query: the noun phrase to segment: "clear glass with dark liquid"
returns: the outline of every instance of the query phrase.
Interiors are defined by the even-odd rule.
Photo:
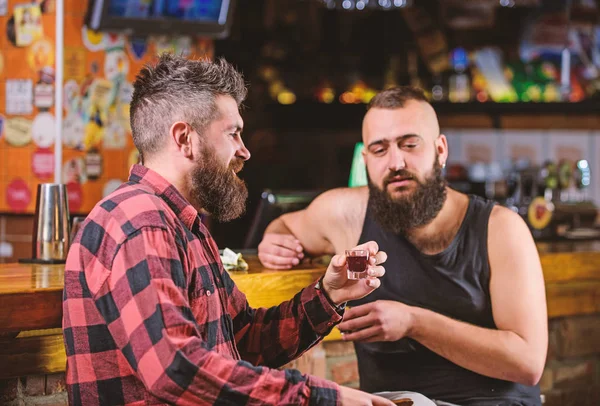
[[[347,275],[348,279],[352,280],[356,280],[363,279],[367,277],[368,264],[369,260],[369,250],[347,250],[346,253],[347,270],[348,268]]]

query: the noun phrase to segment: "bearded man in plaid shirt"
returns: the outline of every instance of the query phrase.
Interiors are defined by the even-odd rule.
[[[145,404],[220,405],[392,405],[390,401],[292,370],[276,369],[301,355],[321,340],[342,319],[344,302],[365,296],[379,286],[384,269],[376,264],[386,260],[374,241],[363,245],[375,259],[370,266],[370,278],[359,281],[347,281],[344,256],[335,256],[321,280],[300,291],[293,299],[273,308],[252,309],[223,268],[215,242],[200,220],[201,209],[223,222],[242,215],[248,193],[244,182],[237,175],[250,155],[241,138],[243,123],[238,110],[247,93],[242,75],[223,59],[216,62],[190,60],[165,54],[153,66],[145,66],[136,78],[131,106],[132,138],[143,159],[143,165],[133,165],[127,182],[96,205],[82,225],[70,249],[65,270],[63,330],[67,356],[67,386],[71,405],[140,405]]]

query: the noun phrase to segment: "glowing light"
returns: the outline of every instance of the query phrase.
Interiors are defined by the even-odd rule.
[[[277,95],[277,99],[279,103],[285,105],[289,105],[295,103],[296,99],[296,97],[294,93],[287,89],[285,89]]]
[[[345,92],[341,94],[339,99],[341,103],[346,104],[353,104],[357,102],[358,101],[355,95],[351,92],[345,91],[347,92]]]
[[[329,104],[333,102],[335,98],[335,94],[333,90],[331,89],[324,89],[321,95],[321,101],[325,103]]]
[[[486,93],[484,92],[478,92],[476,96],[477,101],[481,102],[485,102],[488,101],[488,97]]]

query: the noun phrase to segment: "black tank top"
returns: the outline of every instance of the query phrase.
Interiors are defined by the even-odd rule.
[[[379,289],[363,299],[349,303],[354,306],[378,300],[396,300],[412,306],[419,306],[461,321],[487,328],[496,328],[493,318],[489,291],[490,273],[487,248],[488,220],[494,203],[475,196],[469,196],[469,202],[465,217],[455,237],[447,249],[437,255],[424,255],[405,238],[382,229],[371,216],[368,207],[359,243],[375,240],[388,257],[385,265],[386,271]],[[364,343],[354,342],[358,360],[361,389],[370,392],[403,390],[419,392],[430,398],[463,405],[541,405],[539,386],[528,386],[483,376],[463,368],[436,354],[412,339],[406,338],[395,342]]]

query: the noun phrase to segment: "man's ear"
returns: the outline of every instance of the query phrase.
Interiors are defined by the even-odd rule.
[[[191,158],[193,154],[193,150],[192,135],[193,131],[189,124],[185,123],[186,122],[176,121],[171,127],[169,131],[169,137],[173,140],[174,144],[183,156],[187,158]]]
[[[435,146],[438,156],[440,166],[445,167],[448,157],[448,145],[446,136],[444,134],[440,134],[438,138],[435,141]]]

